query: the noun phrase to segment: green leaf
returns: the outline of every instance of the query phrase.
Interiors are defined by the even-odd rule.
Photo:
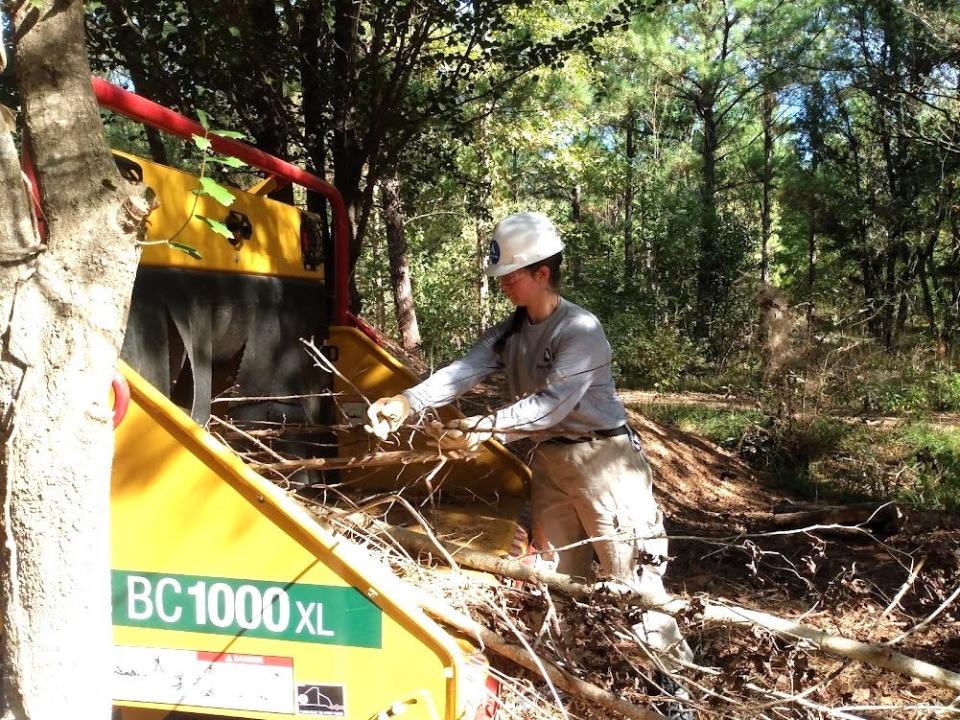
[[[235,237],[231,230],[221,221],[201,215],[196,216],[204,221],[205,221],[212,231],[228,239],[234,239]]]
[[[170,241],[168,245],[188,255],[197,260],[202,260],[201,254],[193,247],[182,243]]]
[[[241,33],[238,27],[234,26],[230,26],[228,29],[229,34],[236,38],[241,38]]]
[[[194,134],[192,135],[192,139],[195,145],[203,152],[205,152],[211,148],[211,141],[206,137]]]
[[[243,133],[236,131],[221,129],[219,130],[213,130],[212,133],[221,137],[235,139],[246,139],[246,137]]]
[[[209,130],[209,119],[207,114],[201,109],[197,109],[197,115],[201,125],[205,130]]]
[[[233,156],[213,156],[208,158],[208,162],[218,163],[233,168],[241,168],[246,166],[246,163]]]
[[[227,188],[208,177],[199,177],[200,187],[193,192],[199,195],[206,195],[211,197],[222,205],[228,207],[234,202],[235,198]]]

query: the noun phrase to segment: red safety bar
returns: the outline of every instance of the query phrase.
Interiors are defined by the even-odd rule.
[[[359,330],[377,345],[384,347],[384,342],[381,336],[376,329],[361,318],[348,311],[347,316],[349,324]]]
[[[339,192],[333,185],[293,165],[238,141],[210,134],[209,138],[213,148],[219,152],[238,158],[249,165],[318,193],[328,200],[332,209],[334,229],[334,275],[335,323],[341,325],[352,325],[351,316],[348,310],[349,284],[348,256],[349,250],[349,223],[345,205]],[[105,108],[139,122],[188,140],[194,135],[203,135],[207,132],[196,122],[176,112],[94,76],[92,84],[98,103]]]
[[[29,181],[34,209],[34,214],[37,221],[38,231],[41,239],[45,240],[47,236],[46,220],[43,214],[42,209],[39,187],[34,164],[25,141],[22,145],[21,156],[21,167],[23,172]]]
[[[113,427],[115,430],[123,420],[128,411],[131,398],[130,388],[125,378],[119,370],[116,370],[111,384],[114,392]]]

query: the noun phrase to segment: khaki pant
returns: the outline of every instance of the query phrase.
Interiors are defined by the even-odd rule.
[[[664,537],[663,518],[653,495],[651,470],[643,453],[635,449],[629,437],[624,435],[573,444],[540,443],[530,466],[533,470],[532,493],[533,540],[545,560],[559,572],[590,581],[593,555],[597,556],[603,573],[655,598],[668,597],[662,582],[668,554],[668,540]],[[662,613],[648,611],[634,630],[647,643],[688,661],[692,661],[692,654],[674,619]],[[641,565],[641,553],[661,562]]]

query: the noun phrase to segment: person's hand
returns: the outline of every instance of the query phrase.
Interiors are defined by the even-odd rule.
[[[372,403],[367,410],[369,424],[365,425],[364,429],[382,440],[386,440],[388,434],[396,431],[411,414],[411,406],[405,395],[396,395],[396,396],[381,398]]]
[[[430,444],[441,450],[455,455],[475,452],[483,442],[491,439],[493,432],[493,418],[489,416],[473,416],[452,420],[446,423],[434,422],[427,426],[427,432],[435,439]]]

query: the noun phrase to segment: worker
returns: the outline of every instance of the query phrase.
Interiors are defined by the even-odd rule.
[[[615,391],[611,366],[611,348],[596,316],[559,295],[563,243],[553,223],[543,213],[525,212],[505,217],[493,231],[486,274],[499,280],[501,289],[516,308],[511,316],[485,333],[469,353],[398,396],[379,399],[368,408],[369,431],[384,439],[414,413],[448,404],[494,372],[504,371],[514,403],[487,415],[465,418],[431,428],[439,448],[453,453],[473,450],[492,437],[507,442],[529,436],[537,441],[532,457],[531,505],[534,545],[552,569],[584,581],[590,579],[594,553],[604,576],[654,598],[667,598],[662,582],[668,552],[661,513],[652,494],[652,472],[637,438],[627,423],[624,407]],[[693,659],[673,617],[648,611],[634,631],[651,646],[667,651],[663,670],[676,668],[669,658]],[[692,712],[678,702],[671,702],[667,716],[692,719]],[[667,672],[660,677],[669,695],[684,695]]]

